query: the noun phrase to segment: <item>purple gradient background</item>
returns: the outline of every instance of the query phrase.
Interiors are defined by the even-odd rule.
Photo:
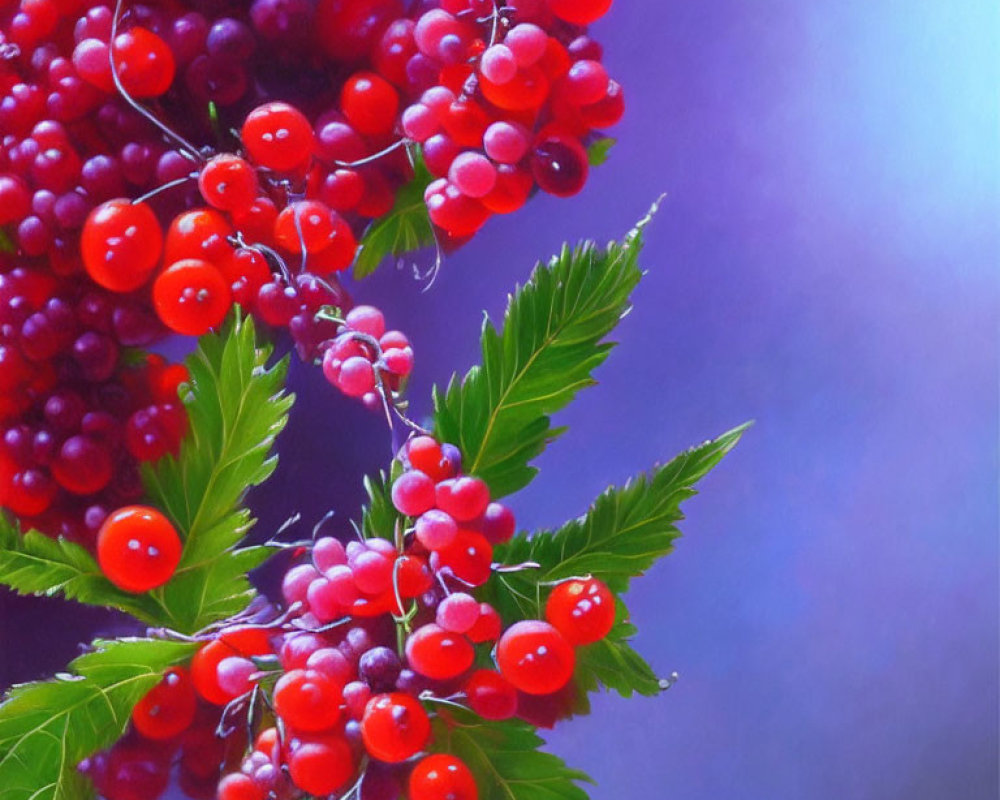
[[[749,418],[758,423],[691,501],[678,551],[637,582],[628,600],[641,632],[636,644],[660,672],[680,671],[681,683],[657,699],[596,698],[594,716],[556,729],[550,748],[595,777],[594,800],[645,797],[687,800],[992,799],[998,797],[997,338],[1000,186],[997,140],[998,12],[994,3],[881,0],[710,0],[658,3],[620,1],[598,29],[611,71],[626,87],[630,109],[608,166],[596,172],[582,196],[566,202],[538,197],[526,212],[496,221],[447,263],[433,290],[422,295],[407,274],[387,271],[358,289],[415,339],[419,368],[411,390],[416,413],[427,413],[430,386],[476,360],[480,308],[498,317],[507,290],[564,240],[620,237],[662,191],[669,194],[648,237],[645,279],[599,382],[558,419],[572,430],[541,458],[542,476],[511,503],[525,527],[552,526],[580,512],[605,487]],[[389,452],[380,420],[333,395],[315,373],[297,365],[292,385],[312,398],[299,404],[280,446],[286,459],[271,483],[255,496],[263,534],[295,509],[313,520],[329,507],[350,516],[361,499],[356,475],[383,465]],[[0,684],[58,669],[73,652],[82,630],[109,629],[98,615],[52,601],[26,601],[0,596]]]

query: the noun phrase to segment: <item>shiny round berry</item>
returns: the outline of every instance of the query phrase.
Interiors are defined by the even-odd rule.
[[[450,515],[458,522],[466,522],[476,519],[485,512],[490,500],[489,487],[480,479],[469,476],[461,477],[442,481],[435,486],[436,506]]]
[[[314,670],[293,669],[282,676],[275,686],[273,697],[275,711],[286,723],[299,730],[306,731],[323,731],[332,728],[340,718],[340,697],[343,686],[324,673]]]
[[[478,800],[479,795],[474,776],[464,762],[454,756],[445,754],[435,754],[420,760],[410,774],[408,798],[412,800]]]
[[[517,689],[496,671],[481,669],[471,674],[465,683],[463,689],[470,707],[474,712],[485,719],[494,720],[508,719],[514,716],[517,710],[518,700]]]
[[[101,204],[92,211],[84,224],[80,242],[80,249],[84,265],[91,278],[100,285],[115,292],[131,291],[144,285],[159,261],[163,244],[163,233],[159,222],[150,207],[144,203],[134,203],[125,199],[114,199]]]
[[[286,103],[270,102],[256,108],[249,113],[241,129],[241,139],[251,157],[262,166],[279,171],[289,171],[307,163],[311,157],[315,146],[313,131],[308,119],[296,108]]]
[[[546,620],[560,631],[572,645],[590,644],[604,638],[614,626],[616,612],[614,595],[602,581],[594,578],[580,580],[570,580],[559,584],[552,590],[546,603],[545,614]]]
[[[195,258],[208,261],[214,264],[223,262],[231,257],[235,251],[234,247],[228,240],[234,233],[234,229],[225,216],[217,210],[206,208],[195,208],[178,214],[172,221],[167,231],[163,247],[164,262],[167,266],[183,259]]]
[[[390,133],[395,123],[399,102],[399,97],[394,87],[379,75],[369,72],[360,72],[350,77],[345,83],[341,91],[341,108],[350,124],[359,132],[370,135]]]
[[[226,211],[245,211],[252,206],[257,196],[259,189],[255,170],[246,160],[230,154],[221,154],[212,158],[202,169],[198,178],[199,189],[205,201],[215,208]]]
[[[107,447],[92,436],[76,435],[65,440],[51,466],[53,476],[63,488],[74,494],[81,495],[91,494],[101,490],[110,483],[113,473],[113,464]]]
[[[581,191],[586,182],[590,170],[586,151],[575,137],[552,135],[547,137],[537,144],[530,157],[532,173],[540,188],[547,193],[562,197],[569,197]]]
[[[172,264],[157,277],[153,289],[153,300],[158,316],[165,325],[177,333],[197,336],[205,333],[221,324],[232,305],[232,295],[229,283],[214,265],[200,259],[185,259]]]
[[[161,681],[137,703],[132,712],[132,722],[137,731],[148,739],[161,740],[173,738],[187,729],[194,720],[197,702],[194,687],[186,670],[178,667],[168,670]]]
[[[135,98],[155,97],[163,94],[169,89],[174,77],[175,63],[172,51],[163,39],[154,33],[144,28],[136,26],[116,37],[112,53],[113,61],[118,78],[126,93]]]
[[[429,718],[422,705],[410,695],[399,693],[390,693],[373,696],[367,705],[361,723],[361,733],[367,751],[373,758],[389,763],[398,763],[408,759],[422,750],[428,741],[431,732]]]
[[[350,746],[346,740],[339,736],[329,736],[310,739],[303,739],[293,742],[287,761],[290,776],[295,786],[310,795],[318,797],[330,795],[345,785],[353,775],[356,767],[355,759]]]
[[[496,658],[502,676],[522,692],[533,695],[551,694],[564,687],[572,677],[575,666],[575,655],[572,647],[558,630],[546,622],[535,620],[526,620],[513,624],[501,637],[497,647]]]
[[[424,676],[436,680],[446,680],[459,676],[472,666],[475,654],[472,646],[464,636],[448,631],[436,624],[431,623],[423,626],[408,637],[405,648],[407,660],[411,669]]]
[[[612,0],[548,0],[548,6],[555,15],[564,21],[583,26],[588,25],[605,15],[612,4]]]
[[[425,474],[417,470],[411,470],[402,474],[393,484],[391,494],[393,504],[399,512],[407,516],[416,517],[431,509],[435,503],[435,489],[434,482]]]
[[[182,549],[180,537],[171,522],[158,510],[145,506],[126,506],[110,514],[101,527],[97,541],[97,556],[102,571],[111,582],[123,590],[135,593],[145,592],[164,584],[172,577],[180,561]]]

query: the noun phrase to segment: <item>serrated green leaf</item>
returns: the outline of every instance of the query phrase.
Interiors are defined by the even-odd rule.
[[[627,612],[623,603],[618,600],[619,612],[615,625],[606,637],[595,643],[578,648],[576,654],[577,660],[573,678],[581,689],[588,692],[596,691],[600,686],[616,691],[624,697],[630,697],[636,693],[646,696],[658,695],[664,689],[661,680],[642,656],[632,648],[629,641],[637,632],[636,627],[627,621]]]
[[[435,428],[438,439],[458,445],[463,455],[465,471],[486,480],[495,499],[511,493],[527,485],[538,470],[528,465],[561,430],[551,427],[549,416],[567,405],[580,389],[593,384],[592,372],[604,361],[613,345],[602,342],[629,308],[628,298],[641,276],[637,261],[648,216],[623,240],[599,249],[592,241],[564,251],[545,265],[537,266],[527,284],[519,288],[509,300],[501,333],[486,319],[482,331],[482,364],[472,368],[463,378],[453,376],[445,392],[435,387]]]
[[[245,573],[260,565],[272,551],[265,547],[235,549],[254,522],[247,510],[240,507],[246,491],[269,477],[278,462],[272,451],[275,438],[284,426],[294,398],[283,391],[287,358],[268,368],[271,347],[257,347],[252,320],[236,316],[222,332],[201,337],[197,351],[187,361],[190,377],[184,400],[189,416],[189,431],[176,458],[169,456],[141,468],[148,498],[171,518],[185,542],[181,561],[173,578],[166,585],[142,596],[121,591],[104,577],[92,556],[85,549],[64,540],[52,540],[34,531],[23,535],[5,518],[0,521],[0,582],[24,594],[62,595],[81,602],[118,608],[144,621],[189,633],[242,610],[254,593]]]
[[[14,686],[0,705],[0,787],[4,800],[84,800],[93,794],[88,781],[75,770],[80,761],[117,740],[124,730],[134,705],[158,681],[165,670],[190,658],[197,646],[190,643],[147,639],[95,641],[95,651],[80,657],[70,664],[71,675],[61,676],[51,681]]]
[[[597,499],[586,514],[555,531],[544,531],[529,538],[521,534],[495,550],[495,557],[501,564],[514,565],[535,562],[540,568],[498,574],[485,591],[484,598],[493,603],[506,621],[542,617],[544,595],[552,584],[568,578],[590,575],[603,581],[617,596],[628,590],[630,580],[646,571],[657,559],[669,553],[680,533],[675,524],[684,518],[679,504],[696,494],[694,487],[737,443],[748,426],[744,425],[691,449],[647,475],[641,475],[621,487],[608,489]],[[620,605],[616,627],[604,641],[581,650],[578,677],[585,684],[602,684],[627,696],[633,692],[654,694],[655,674],[627,642],[635,630],[627,621],[624,606]]]
[[[360,242],[361,246],[352,269],[353,277],[360,279],[372,274],[388,256],[398,256],[435,243],[434,231],[424,200],[425,189],[434,179],[426,167],[418,150],[413,150],[414,177],[399,189],[392,210],[374,221],[365,232]]]
[[[609,137],[603,137],[592,142],[587,149],[588,161],[590,166],[597,167],[603,165],[608,159],[610,151],[617,143],[616,139]]]
[[[369,500],[363,510],[362,517],[362,532],[365,538],[381,538],[392,539],[394,535],[396,522],[400,517],[391,500],[389,476],[382,470],[376,477],[367,476],[364,480],[364,484]]]
[[[592,782],[584,772],[569,768],[558,756],[538,750],[544,743],[530,724],[517,720],[487,721],[473,714],[449,710],[434,720],[433,751],[453,754],[462,759],[476,776],[480,800],[587,800],[587,793],[576,783],[581,781]]]
[[[156,598],[146,595],[138,595],[122,591],[107,580],[93,556],[81,546],[63,539],[55,540],[33,530],[22,534],[17,525],[11,522],[5,514],[0,513],[0,582],[21,594],[53,596],[58,594],[82,603],[114,607],[151,624],[161,623],[164,617],[163,608]]]
[[[168,614],[161,624],[190,633],[244,608],[252,597],[252,588],[245,574],[268,558],[268,547],[234,549],[254,523],[248,511],[240,506],[247,490],[267,479],[276,467],[277,457],[272,452],[275,439],[284,427],[294,398],[284,392],[287,358],[268,368],[272,347],[258,346],[252,319],[237,316],[222,333],[202,336],[197,350],[187,361],[191,386],[185,400],[189,418],[189,431],[177,458],[167,457],[143,468],[142,475],[148,495],[175,523],[186,542],[177,572],[168,584],[153,592]]]

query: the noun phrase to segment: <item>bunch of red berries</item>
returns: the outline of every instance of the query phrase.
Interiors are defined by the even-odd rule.
[[[141,496],[138,463],[155,460],[177,449],[188,421],[178,398],[178,385],[188,378],[184,366],[168,365],[159,356],[145,356],[126,364],[122,353],[129,347],[146,344],[161,333],[157,319],[133,296],[112,294],[81,280],[56,277],[45,271],[16,266],[0,276],[0,504],[33,526],[93,548],[97,531],[110,511]]]
[[[148,739],[184,743],[195,718],[196,701],[221,709],[220,732],[239,741],[223,750],[243,756],[219,760],[218,800],[264,800],[269,797],[339,796],[355,787],[361,797],[373,800],[475,800],[480,795],[475,776],[458,757],[434,751],[433,720],[458,705],[490,721],[521,716],[537,724],[537,705],[553,698],[568,712],[562,696],[573,681],[576,646],[597,642],[609,632],[615,620],[615,598],[604,584],[592,578],[569,579],[553,586],[545,605],[545,620],[520,620],[506,627],[496,609],[474,596],[493,576],[492,546],[513,536],[514,514],[491,498],[485,482],[462,473],[458,448],[421,435],[409,441],[400,456],[405,468],[392,484],[392,501],[403,517],[394,541],[377,537],[345,544],[327,535],[309,546],[308,560],[290,568],[283,581],[284,612],[268,607],[251,622],[239,620],[225,626],[196,652],[188,673],[175,669],[138,705],[133,715],[134,729]],[[101,788],[108,800],[156,797],[106,785]],[[252,729],[252,741],[240,737]]]

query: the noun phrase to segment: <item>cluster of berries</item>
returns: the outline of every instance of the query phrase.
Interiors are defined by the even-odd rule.
[[[487,720],[522,718],[551,725],[556,716],[539,719],[539,707],[548,703],[568,714],[576,647],[603,639],[615,622],[615,599],[607,587],[594,578],[573,578],[554,585],[545,602],[544,619],[514,621],[505,628],[498,610],[474,596],[493,576],[492,547],[511,538],[516,524],[510,510],[492,500],[485,482],[461,473],[461,457],[456,447],[420,435],[408,441],[399,457],[404,467],[391,487],[392,502],[404,517],[394,540],[375,538],[345,544],[329,535],[316,539],[308,549],[308,560],[291,567],[283,579],[284,612],[267,606],[223,627],[196,651],[188,673],[174,669],[136,708],[133,717],[135,731],[152,740],[185,742],[198,704],[215,707],[227,753],[240,752],[239,758],[217,761],[217,800],[263,800],[267,798],[334,797],[355,789],[365,800],[476,800],[480,795],[475,776],[458,757],[434,751],[433,720],[459,705]],[[153,800],[133,789],[103,790],[106,800]],[[148,534],[132,531],[144,544],[131,550],[145,550]],[[109,548],[123,536],[104,533]],[[151,567],[132,564],[131,571],[149,574]],[[111,529],[128,529],[124,519]]]
[[[412,370],[414,357],[408,338],[402,332],[394,330],[387,331],[383,314],[373,306],[357,306],[348,312],[335,337],[322,343],[322,369],[327,380],[348,396],[361,398],[365,405],[375,408],[383,402],[378,390],[389,393],[398,393]]]
[[[16,514],[29,525],[93,548],[98,530],[109,511],[142,495],[137,465],[176,450],[188,423],[178,396],[178,386],[188,378],[184,366],[166,364],[160,356],[140,356],[130,360],[121,358],[125,349],[149,343],[161,330],[155,316],[131,296],[110,293],[85,281],[57,277],[46,271],[15,266],[0,274],[0,505]]]

